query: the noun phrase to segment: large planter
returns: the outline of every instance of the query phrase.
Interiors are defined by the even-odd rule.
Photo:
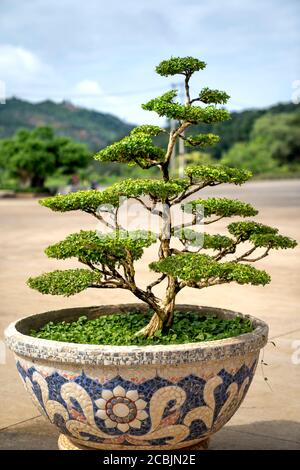
[[[18,370],[26,388],[38,408],[67,438],[70,444],[100,449],[177,449],[196,445],[220,429],[232,416],[240,405],[250,385],[257,365],[260,349],[267,343],[268,326],[263,322],[251,316],[255,331],[232,338],[217,341],[165,346],[111,346],[83,345],[38,339],[28,336],[31,329],[37,329],[47,322],[60,320],[71,321],[83,315],[93,318],[103,314],[147,309],[139,303],[122,305],[67,309],[30,316],[10,325],[5,332],[7,344],[15,353]],[[186,305],[177,305],[179,310],[214,313],[220,317],[231,318],[242,314],[226,310]]]

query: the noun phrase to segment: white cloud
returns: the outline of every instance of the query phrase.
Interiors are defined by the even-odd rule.
[[[38,57],[33,53],[25,48],[11,45],[0,45],[0,77],[5,79],[7,77],[12,77],[10,78],[19,77],[30,78],[38,74],[44,70],[44,66]]]
[[[205,60],[209,66],[192,83],[192,91],[199,92],[198,87],[207,86],[226,90],[233,97],[229,104],[235,108],[264,106],[291,99],[291,83],[299,78],[299,55],[300,37],[299,20],[300,0],[255,0],[244,2],[237,0],[174,0],[143,2],[136,0],[110,0],[109,4],[103,0],[88,0],[87,7],[83,9],[81,0],[32,0],[28,3],[17,0],[0,0],[1,18],[0,43],[9,45],[0,47],[0,80],[5,81],[8,96],[14,95],[33,101],[39,101],[48,98],[59,101],[66,99],[83,106],[116,114],[133,122],[154,121],[158,119],[154,113],[146,113],[140,107],[140,103],[148,100],[160,92],[147,93],[151,89],[161,87],[161,93],[171,86],[172,80],[157,76],[153,69],[158,62],[173,55],[191,55]]]
[[[94,80],[90,80],[86,79],[81,81],[75,85],[74,90],[75,94],[88,95],[99,95],[103,94],[103,92],[102,88],[98,82]]]
[[[71,101],[80,106],[101,111],[119,115],[124,113],[124,107],[126,103],[123,96],[116,96],[110,93],[107,93],[97,80],[87,79],[83,79],[74,86],[73,86],[68,94],[67,98]]]

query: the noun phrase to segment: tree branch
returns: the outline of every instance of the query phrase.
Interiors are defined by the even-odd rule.
[[[106,282],[102,282],[104,283],[95,284],[88,286],[91,288],[115,288],[126,289],[126,286],[120,283]]]
[[[201,101],[199,97],[195,98],[190,101],[190,104],[194,104],[192,103],[199,101],[200,102]]]
[[[231,247],[226,248],[218,253],[218,254],[214,256],[214,258],[217,262],[218,261],[229,254],[231,254],[235,253],[237,245],[242,242],[239,240],[235,242],[230,246]]]
[[[251,250],[242,256],[243,257],[238,258],[238,261],[255,262],[260,260],[268,256],[269,252],[271,248],[272,247],[268,247],[266,251],[261,255],[255,258],[250,259],[245,257],[252,253],[253,252],[254,252],[257,247],[255,247],[251,252]]]
[[[142,205],[145,209],[153,214],[158,216],[161,217],[163,216],[163,212],[158,210],[155,210],[156,203],[154,202],[152,203],[152,207],[147,206],[147,204],[141,199],[137,197],[132,198],[134,199],[141,203]]]
[[[224,219],[224,215],[221,216],[213,220],[209,221],[204,221],[204,225],[208,225],[216,222],[222,219],[223,217]]]
[[[218,278],[211,281],[207,280],[207,281],[200,282],[190,281],[183,281],[180,283],[181,287],[181,289],[185,287],[189,287],[196,288],[200,289],[212,286],[222,284],[229,283],[232,281],[224,280]]]
[[[170,136],[166,154],[165,157],[165,161],[161,164],[161,168],[163,173],[164,180],[167,181],[169,180],[169,166],[170,160],[172,156],[173,149],[175,145],[178,135],[182,133],[185,129],[191,125],[191,123],[187,121],[185,121],[181,123],[180,124],[175,131],[170,133]]]
[[[190,91],[189,88],[189,81],[191,77],[191,75],[190,74],[186,74],[185,77],[185,85],[186,99],[186,103],[187,105],[191,105]]]
[[[92,215],[96,218],[102,223],[113,230],[115,229],[115,226],[106,221],[102,216],[95,211],[89,210],[88,210],[84,212],[86,212]]]
[[[168,275],[165,274],[161,275],[158,279],[154,281],[146,287],[146,291],[149,293],[151,293],[152,288],[161,283],[167,276]]]
[[[195,186],[194,185],[192,182],[190,186],[191,189],[189,189],[187,188],[181,195],[176,197],[172,199],[170,199],[171,203],[172,206],[177,204],[179,203],[191,195],[209,185],[208,183],[202,183],[198,185],[197,185],[193,188],[191,188],[191,186]]]

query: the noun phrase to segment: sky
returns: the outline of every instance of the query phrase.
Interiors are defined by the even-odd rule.
[[[158,123],[156,114],[141,110],[140,104],[170,89],[172,84],[180,82],[180,77],[163,78],[155,73],[155,66],[162,60],[170,57],[191,55],[205,61],[208,67],[192,78],[192,91],[196,94],[205,86],[224,90],[232,96],[227,106],[232,110],[263,107],[277,103],[291,101],[300,88],[300,0],[83,0],[0,0],[0,85],[4,83],[7,97],[15,96],[34,102],[50,99],[58,102],[66,100],[81,106],[113,114],[131,123]]]

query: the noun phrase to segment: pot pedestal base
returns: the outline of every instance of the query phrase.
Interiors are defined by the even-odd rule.
[[[58,446],[59,450],[64,450],[62,451],[70,450],[74,451],[81,450],[97,450],[90,447],[82,446],[71,441],[66,435],[60,434],[58,441]],[[190,450],[196,450],[198,451],[203,450],[207,450],[209,446],[209,438],[205,439],[199,443],[185,448],[179,449],[178,448],[179,451]]]

